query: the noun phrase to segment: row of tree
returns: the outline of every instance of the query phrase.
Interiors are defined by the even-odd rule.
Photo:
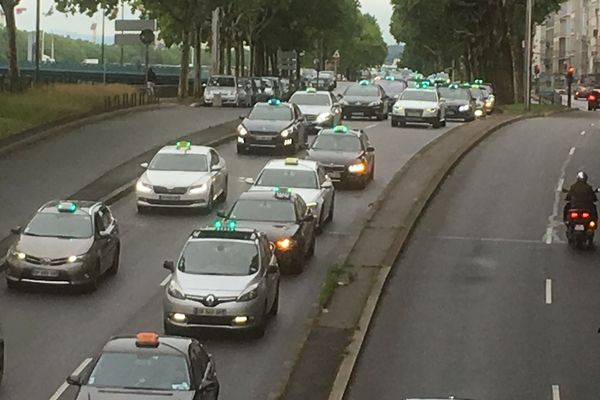
[[[161,36],[168,46],[179,46],[181,73],[179,94],[182,98],[187,95],[189,67],[191,63],[202,65],[201,43],[212,43],[211,21],[216,9],[219,16],[218,33],[220,45],[219,63],[221,72],[247,73],[254,75],[279,75],[277,55],[279,50],[295,50],[299,58],[298,65],[312,65],[314,59],[318,59],[320,69],[337,49],[341,55],[339,69],[349,74],[364,67],[381,64],[387,53],[387,47],[383,40],[379,26],[373,16],[361,14],[359,0],[127,0],[123,0],[145,17],[157,19]],[[93,14],[100,10],[111,16],[122,0],[55,0],[58,9],[63,12]],[[9,55],[11,78],[18,78],[17,54],[14,15],[14,9],[21,0],[0,0],[0,5],[5,12],[9,34]],[[195,47],[196,60],[190,60],[190,47]],[[195,90],[200,91],[199,68]],[[244,49],[250,47],[249,60]],[[244,65],[249,65],[248,70],[243,69]]]
[[[433,7],[430,0],[392,0],[394,8],[391,25],[391,32],[397,40],[406,43],[403,58],[404,62],[425,72],[433,72],[453,67],[465,80],[480,77],[493,82],[499,98],[503,102],[513,102],[521,98],[523,91],[525,53],[522,46],[525,35],[526,0],[437,0]],[[542,23],[548,15],[559,10],[560,6],[565,0],[534,0],[534,23]]]

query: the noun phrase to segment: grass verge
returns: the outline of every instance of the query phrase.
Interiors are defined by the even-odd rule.
[[[531,104],[531,110],[527,115],[543,115],[547,113],[558,111],[565,109],[565,107],[561,105],[555,104]],[[516,103],[512,104],[499,106],[503,113],[510,115],[517,115],[526,113],[524,103]]]
[[[340,278],[344,272],[344,268],[337,264],[333,264],[335,265],[330,266],[327,272],[324,283],[323,283],[319,297],[319,306],[322,308],[326,307],[334,292],[338,284]]]
[[[0,93],[0,139],[26,129],[52,122],[68,117],[79,115],[102,109],[105,96],[135,92],[135,88],[127,85],[58,84],[30,89],[22,93]]]

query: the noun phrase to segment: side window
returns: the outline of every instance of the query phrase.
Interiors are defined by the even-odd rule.
[[[294,109],[296,117],[294,118],[298,119],[301,118],[302,114],[302,113],[298,106],[294,104]]]
[[[216,152],[211,150],[210,152],[211,158],[211,166],[214,166],[219,164],[220,160],[219,156]]]
[[[96,211],[94,215],[94,219],[95,229],[97,233],[104,231],[107,228],[104,225],[103,215],[101,211],[99,210],[97,211]]]
[[[305,216],[307,212],[307,208],[305,203],[302,198],[298,196],[296,199],[296,209],[297,215],[299,220]]]
[[[269,241],[268,241],[264,235],[261,235],[259,240],[261,253],[262,253],[262,258],[263,268],[267,268],[271,260],[271,250]]]
[[[317,173],[318,177],[319,185],[322,185],[326,180],[326,175],[323,168],[321,167],[319,167]]]

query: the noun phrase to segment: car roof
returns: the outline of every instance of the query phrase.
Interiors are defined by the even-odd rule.
[[[135,353],[143,351],[150,352],[155,351],[164,354],[181,355],[180,351],[187,355],[188,349],[193,339],[188,338],[169,336],[159,336],[159,343],[158,347],[140,346],[139,348],[136,344],[136,336],[128,335],[126,336],[117,336],[113,337],[107,342],[102,351],[105,352],[120,352]]]
[[[267,163],[263,169],[286,169],[305,170],[316,171],[318,168],[318,162],[311,160],[298,159],[297,165],[293,165],[288,163],[286,163],[286,159],[277,159],[275,160],[271,160]]]
[[[293,107],[292,103],[284,102],[282,102],[278,105],[271,105],[267,102],[257,102],[254,107],[267,107],[265,108],[279,107],[284,106],[288,108],[293,109]]]
[[[319,133],[319,137],[320,135],[341,136],[339,137],[348,136],[353,136],[359,138],[365,135],[365,134],[362,130],[349,128],[347,132],[344,133],[340,132],[335,132],[335,130],[331,128],[325,128],[327,129],[322,129]]]
[[[292,201],[298,195],[293,193],[290,194],[290,197],[286,198],[277,198],[273,190],[269,189],[270,190],[263,190],[251,191],[245,192],[240,195],[239,200],[253,200],[257,201],[262,200],[262,201],[267,200],[288,201]]]
[[[297,94],[319,95],[325,95],[330,96],[331,92],[322,90],[313,91],[301,90],[297,90],[292,96],[292,97]]]
[[[77,207],[76,211],[69,214],[82,215],[90,215],[93,208],[97,205],[101,205],[102,203],[95,201],[68,200],[54,200],[44,204],[38,210],[39,213],[61,213],[58,209],[58,205],[65,203],[74,203]]]
[[[169,145],[165,146],[159,150],[157,154],[199,154],[208,155],[212,148],[207,146],[194,145],[192,144],[189,149],[181,149],[176,146],[178,145]]]

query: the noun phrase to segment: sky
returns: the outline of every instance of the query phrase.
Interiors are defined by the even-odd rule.
[[[97,23],[97,33],[98,41],[100,41],[102,19],[100,13],[91,18],[83,15],[66,15],[55,11],[53,15],[49,16],[42,16],[41,28],[47,32],[76,37],[91,37],[91,32],[90,28],[92,23]],[[393,44],[395,41],[389,32],[389,27],[390,17],[392,13],[392,7],[389,0],[361,0],[362,10],[375,16],[381,26],[384,39],[388,44]],[[23,7],[28,10],[17,16],[17,25],[19,29],[24,30],[31,31],[35,30],[35,0],[21,0],[19,7]],[[112,43],[112,37],[114,33],[114,21],[107,20],[105,28],[107,39],[107,43]],[[42,14],[47,12],[54,3],[54,0],[41,0],[41,6]],[[126,18],[133,17],[126,6],[125,14]]]

